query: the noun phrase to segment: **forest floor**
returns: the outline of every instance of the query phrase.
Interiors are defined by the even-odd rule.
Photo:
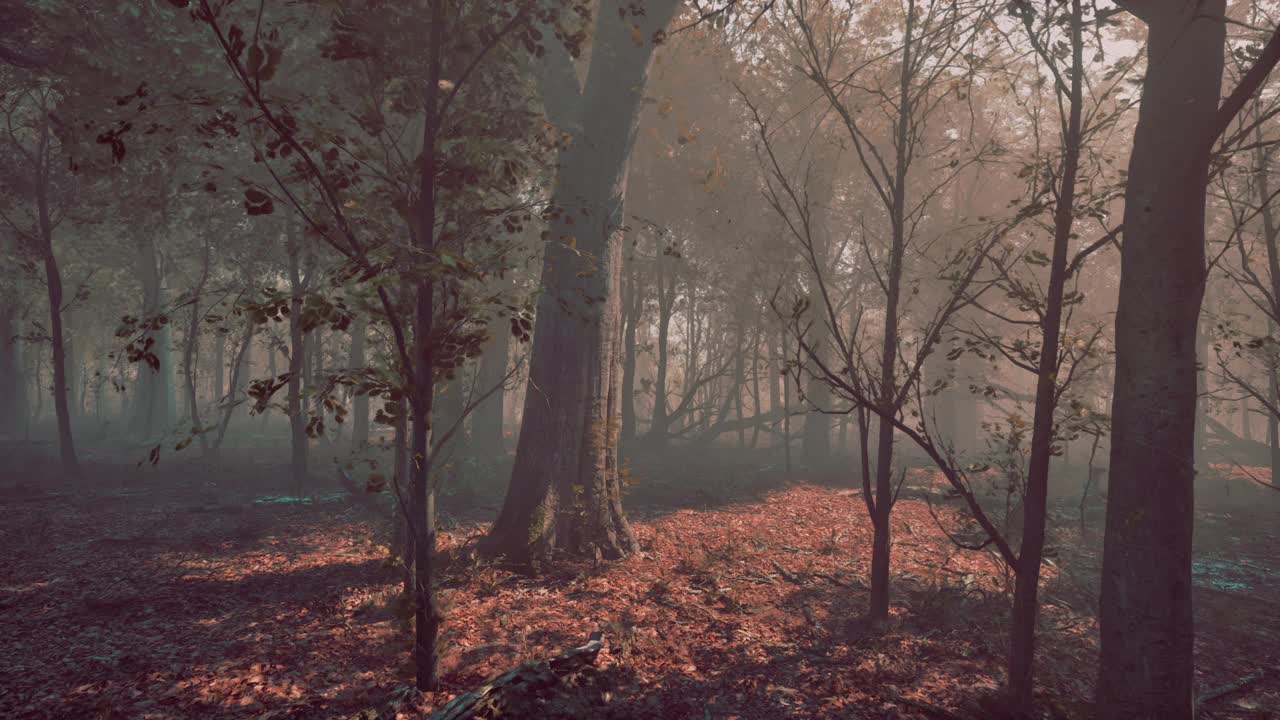
[[[893,610],[890,622],[873,628],[862,621],[871,532],[862,499],[855,490],[772,473],[724,472],[698,486],[644,482],[657,465],[639,476],[632,509],[643,552],[627,561],[593,567],[560,562],[536,577],[474,563],[466,552],[484,525],[459,514],[440,537],[447,563],[443,593],[446,613],[443,686],[417,709],[430,709],[518,663],[580,645],[594,629],[606,633],[597,673],[558,711],[567,716],[610,718],[862,718],[991,717],[979,703],[1001,684],[1008,612],[1000,566],[987,554],[956,550],[937,526],[917,484],[894,509]],[[366,506],[329,492],[308,502],[225,484],[225,473],[192,462],[150,479],[77,488],[0,483],[0,718],[346,718],[382,705],[409,677],[406,628],[397,607],[399,575]],[[1219,687],[1265,669],[1263,679],[1207,705],[1202,718],[1264,718],[1280,714],[1280,561],[1275,516],[1204,513],[1197,530],[1197,660],[1201,688]],[[1095,594],[1099,542],[1066,513],[1058,514],[1055,562],[1046,571],[1037,683],[1046,717],[1086,717],[1096,657]]]

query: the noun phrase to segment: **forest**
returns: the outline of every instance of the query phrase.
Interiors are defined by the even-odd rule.
[[[454,720],[481,718],[1244,720],[1280,717],[1280,186],[1269,179],[1280,137],[1280,1],[1252,0],[0,0],[0,714],[7,718]]]

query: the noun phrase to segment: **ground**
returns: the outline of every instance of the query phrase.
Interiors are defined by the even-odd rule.
[[[478,563],[467,553],[484,524],[467,513],[453,514],[440,541],[449,562],[443,589],[447,614],[443,688],[415,706],[427,710],[517,664],[579,645],[597,628],[606,635],[598,673],[578,689],[577,712],[605,718],[903,718],[988,716],[981,703],[1000,686],[1006,647],[1005,578],[991,556],[956,549],[941,532],[924,499],[926,475],[918,473],[894,512],[894,612],[889,623],[874,628],[861,621],[871,532],[862,499],[853,489],[781,471],[723,473],[701,484],[645,479],[670,468],[657,463],[635,473],[631,503],[643,552],[621,563],[588,566],[557,562],[536,576]],[[161,472],[115,472],[109,484],[44,487],[27,482],[0,486],[0,716],[8,718],[347,718],[383,705],[408,679],[407,636],[397,600],[399,570],[388,559],[385,533],[367,505],[329,490],[304,503],[227,478],[274,470],[215,468],[186,459]],[[1264,718],[1280,712],[1280,570],[1274,516],[1238,511],[1202,514],[1198,530],[1197,583],[1198,663],[1202,688],[1218,687],[1265,669],[1272,674],[1206,705],[1205,718]],[[1097,558],[1096,511],[1085,534],[1065,509],[1054,517],[1059,531],[1054,565],[1047,568],[1039,661],[1039,699],[1045,717],[1086,717],[1097,641],[1092,609]],[[944,503],[934,508],[947,523],[953,510]]]

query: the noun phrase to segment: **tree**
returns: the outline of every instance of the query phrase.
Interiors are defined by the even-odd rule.
[[[874,272],[885,297],[876,377],[868,382],[875,396],[873,412],[879,419],[875,448],[874,494],[869,477],[864,479],[864,496],[874,529],[869,617],[880,620],[888,617],[891,542],[890,515],[896,497],[893,479],[895,425],[888,420],[898,417],[919,383],[920,366],[942,327],[934,323],[923,337],[934,336],[912,362],[900,356],[903,291],[908,246],[912,244],[931,200],[955,177],[963,162],[958,158],[942,169],[924,188],[914,189],[910,182],[919,161],[931,154],[925,148],[925,128],[943,100],[959,87],[951,72],[959,63],[976,61],[972,52],[977,33],[988,23],[991,9],[987,3],[949,3],[908,0],[901,10],[901,41],[894,40],[895,67],[875,79],[876,63],[854,61],[849,73],[832,66],[840,54],[839,44],[848,34],[847,19],[823,17],[807,3],[788,3],[789,14],[798,30],[794,42],[806,78],[820,90],[840,122],[888,228],[887,261]],[[772,155],[765,168],[781,189],[769,192],[770,202],[781,216],[792,216],[788,226],[809,252],[808,260],[815,274],[822,273],[826,249],[812,243],[816,236],[807,190],[801,194]],[[849,97],[854,78],[865,75],[874,88],[869,94],[882,105],[888,139],[873,138],[866,118],[856,112]],[[847,372],[857,372],[851,343],[836,339],[839,359],[830,364],[821,359],[825,352],[810,340],[807,350],[802,342],[803,361],[819,367],[848,367]],[[847,331],[837,319],[834,304],[826,290],[829,305],[819,322],[834,338]],[[958,262],[968,285],[985,250]],[[848,397],[848,379],[823,371],[815,374]],[[768,147],[764,120],[757,117],[761,142]],[[961,297],[954,295],[943,306],[953,313]],[[980,158],[964,159],[964,168]]]
[[[1192,718],[1194,714],[1193,616],[1191,563],[1194,499],[1197,380],[1196,334],[1205,280],[1205,198],[1213,147],[1280,58],[1280,35],[1273,35],[1257,60],[1220,107],[1226,37],[1225,0],[1174,3],[1131,0],[1119,3],[1148,27],[1147,66],[1126,187],[1119,299],[1115,322],[1116,350],[1108,497],[1099,616],[1101,649],[1096,701],[1098,718]]]
[[[434,689],[438,679],[438,634],[444,617],[436,596],[436,466],[441,452],[473,409],[505,384],[476,394],[448,428],[432,427],[436,387],[481,353],[488,332],[484,316],[492,304],[509,309],[513,328],[529,327],[522,311],[486,294],[481,301],[468,289],[486,277],[481,266],[468,260],[468,250],[504,234],[514,235],[531,217],[516,193],[542,149],[535,138],[533,114],[518,111],[527,100],[519,74],[526,53],[543,53],[542,39],[532,25],[558,17],[561,7],[531,0],[494,7],[429,0],[425,14],[415,7],[390,8],[377,1],[353,0],[342,4],[321,47],[322,58],[361,66],[352,76],[353,97],[290,95],[270,84],[286,48],[280,27],[255,21],[251,36],[235,21],[234,11],[223,4],[199,0],[192,16],[210,31],[236,83],[238,98],[257,112],[245,121],[264,141],[253,148],[269,179],[245,179],[245,208],[250,215],[270,214],[278,198],[288,203],[310,234],[342,258],[331,274],[338,284],[367,285],[394,343],[389,369],[354,368],[332,373],[317,394],[308,434],[323,433],[323,412],[341,420],[346,410],[333,397],[339,386],[385,399],[377,419],[408,430],[407,467],[392,483],[413,551],[407,575],[414,616],[413,658],[418,689]],[[303,331],[326,325],[346,333],[352,318],[345,302],[316,291],[302,301]],[[296,298],[277,291],[247,308],[258,325],[290,313]],[[259,409],[298,373],[254,382],[251,392]],[[297,118],[347,106],[364,110],[357,118],[344,111],[338,128],[321,121],[307,128]],[[235,124],[224,122],[218,133],[235,137]],[[408,235],[409,243],[387,240]]]
[[[67,339],[64,329],[64,311],[68,301],[64,291],[62,273],[55,247],[55,230],[65,218],[67,198],[72,195],[68,178],[63,172],[62,143],[53,126],[57,93],[47,85],[34,83],[18,89],[0,108],[5,120],[6,148],[19,165],[23,180],[21,187],[11,189],[23,201],[20,209],[27,221],[5,212],[4,219],[23,244],[25,253],[42,266],[48,306],[49,325],[47,335],[51,348],[52,390],[56,417],[59,454],[65,473],[78,476],[81,470],[73,438],[68,372]]]
[[[620,418],[620,283],[628,162],[636,134],[639,110],[651,56],[678,4],[677,0],[653,0],[639,10],[619,0],[605,0],[598,9],[590,69],[581,88],[568,53],[554,46],[547,49],[543,100],[550,121],[571,139],[561,148],[546,240],[542,276],[543,293],[538,302],[529,382],[515,464],[503,507],[484,544],[488,553],[528,563],[556,549],[616,558],[636,550],[636,542],[622,509],[617,446]]]

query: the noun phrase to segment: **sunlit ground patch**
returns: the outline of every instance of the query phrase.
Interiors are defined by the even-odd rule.
[[[1245,559],[1223,557],[1216,555],[1209,555],[1193,560],[1193,578],[1196,586],[1228,592],[1248,592],[1254,590],[1258,585],[1280,581],[1280,572],[1269,568],[1262,567]]]
[[[310,496],[268,495],[257,498],[252,502],[257,505],[274,505],[297,504],[307,505],[342,501],[345,497],[345,493],[335,492]]]

